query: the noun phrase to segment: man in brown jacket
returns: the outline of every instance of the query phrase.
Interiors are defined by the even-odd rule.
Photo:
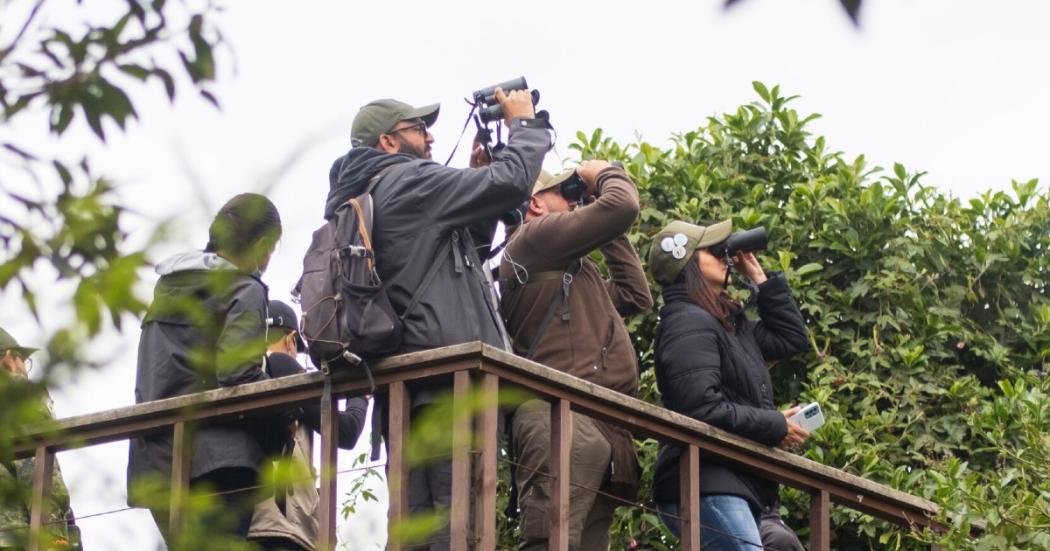
[[[652,298],[639,258],[625,235],[640,212],[637,189],[624,171],[604,161],[585,161],[575,170],[553,178],[545,174],[536,182],[522,226],[512,229],[500,266],[501,311],[513,340],[515,352],[542,364],[633,397],[638,388],[639,372],[635,352],[622,317],[642,312],[652,306]],[[574,413],[572,438],[569,541],[571,550],[608,550],[609,529],[617,502],[595,490],[632,500],[637,496],[638,464],[632,436],[623,430]],[[521,405],[512,416],[512,448],[518,466],[516,476],[520,499],[521,551],[547,549],[549,492],[547,478],[550,443],[550,407],[544,400],[530,400]],[[587,255],[597,248],[604,257],[610,279],[604,279],[597,266]],[[576,199],[594,199],[586,206],[577,208]],[[562,185],[577,179],[575,192]]]

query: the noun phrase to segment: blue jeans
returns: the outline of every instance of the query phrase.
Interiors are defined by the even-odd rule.
[[[717,494],[702,496],[700,501],[701,547],[704,551],[753,551],[763,549],[761,536],[759,530],[759,516],[753,513],[746,499],[734,495]],[[680,537],[679,502],[657,503],[656,507],[663,522],[675,536]]]

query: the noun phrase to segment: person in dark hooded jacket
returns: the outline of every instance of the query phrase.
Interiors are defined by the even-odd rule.
[[[679,221],[673,222],[656,235],[650,250],[649,264],[655,280],[663,286],[664,306],[660,312],[660,324],[654,348],[657,384],[665,407],[766,445],[792,449],[802,445],[809,433],[786,419],[798,411],[799,407],[777,412],[773,400],[773,390],[766,362],[784,359],[805,350],[808,344],[804,322],[783,274],[766,274],[753,254],[738,254],[733,265],[757,287],[758,322],[747,319],[740,304],[730,297],[725,288],[729,268],[726,258],[714,255],[709,249],[725,241],[731,234],[731,220],[705,227]],[[778,484],[752,475],[731,464],[707,462],[700,471],[700,518],[703,549],[748,550],[764,547],[759,528],[761,516],[777,503]],[[679,492],[679,446],[662,445],[658,454],[653,485],[654,501],[671,531],[678,533]]]
[[[221,208],[209,228],[209,241],[204,251],[179,254],[159,264],[153,303],[144,317],[138,353],[135,399],[139,403],[268,379],[263,363],[266,348],[267,288],[259,278],[267,266],[281,232],[280,216],[273,204],[261,195],[248,193],[235,196]],[[257,418],[204,423],[193,428],[190,486],[193,490],[218,492],[223,505],[218,514],[203,519],[210,533],[223,534],[242,540],[247,534],[257,495],[249,489],[257,485],[259,468],[274,446],[268,439],[286,432],[283,425]],[[149,507],[166,539],[173,535],[168,529],[166,492],[171,475],[172,433],[166,432],[130,440],[128,471],[129,504]]]
[[[492,281],[479,250],[486,251],[500,216],[525,202],[551,144],[547,121],[535,119],[530,93],[526,91],[496,92],[509,132],[507,144],[483,167],[481,149],[475,146],[470,169],[449,168],[431,160],[430,148],[434,138],[427,129],[436,121],[439,105],[416,108],[399,101],[388,99],[374,101],[361,108],[352,123],[352,150],[335,161],[330,172],[330,190],[324,213],[328,219],[345,201],[371,190],[374,208],[372,237],[376,268],[397,314],[404,319],[402,353],[474,341],[480,341],[509,350],[509,342],[499,314]],[[443,458],[411,470],[408,483],[409,509],[415,513],[449,506],[451,494],[451,461]],[[409,386],[413,419],[450,388],[450,382],[430,379],[423,384]],[[432,551],[449,548],[447,528],[430,537]],[[383,396],[377,396],[377,406],[383,410]]]

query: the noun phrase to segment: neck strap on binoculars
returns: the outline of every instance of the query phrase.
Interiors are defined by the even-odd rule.
[[[726,252],[725,257],[727,267],[725,277],[723,284],[723,290],[728,289],[728,286],[733,269],[734,265],[733,257],[729,256],[728,251]]]

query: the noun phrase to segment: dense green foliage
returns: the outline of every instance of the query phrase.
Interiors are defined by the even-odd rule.
[[[820,401],[830,419],[803,450],[807,457],[941,503],[955,531],[938,539],[953,548],[970,548],[965,538],[970,522],[979,518],[988,522],[988,533],[977,545],[989,549],[1050,549],[1050,399],[1050,383],[1045,376],[1050,352],[1050,196],[1033,181],[1012,183],[1013,193],[989,192],[965,202],[922,183],[922,173],[911,173],[898,164],[888,173],[828,149],[824,138],[809,135],[806,125],[818,115],[802,116],[788,106],[792,99],[755,82],[761,100],[707,121],[704,126],[676,137],[668,150],[644,143],[622,146],[596,132],[572,145],[583,158],[621,159],[639,185],[644,208],[631,238],[645,259],[651,236],[670,220],[711,221],[732,217],[736,228],[767,227],[771,236],[770,250],[759,257],[766,268],[785,271],[808,323],[812,350],[772,368],[779,402]],[[915,546],[915,538],[865,516],[835,508],[833,512],[834,548],[878,549]],[[620,511],[617,527],[621,549],[635,542],[661,550],[669,541],[643,511]],[[644,397],[659,402],[652,373],[652,341],[658,317],[656,310],[629,322],[644,369]],[[785,490],[783,500],[789,523],[806,533],[809,497]],[[645,445],[645,461],[651,468],[651,444]]]
[[[141,316],[146,306],[134,291],[147,261],[147,246],[131,247],[127,233],[129,209],[119,201],[112,182],[95,170],[87,152],[92,140],[60,141],[82,123],[99,142],[139,116],[130,95],[156,81],[171,101],[179,90],[191,89],[215,104],[207,86],[215,75],[214,47],[222,40],[212,23],[217,7],[211,3],[128,0],[110,5],[111,19],[100,18],[87,4],[38,1],[19,3],[1,1],[5,33],[0,47],[0,243],[0,292],[21,297],[26,310],[49,330],[47,342],[23,342],[28,346],[46,348],[46,353],[35,357],[37,368],[31,383],[0,373],[0,460],[10,466],[12,444],[29,430],[39,429],[46,390],[58,373],[91,367],[85,346],[110,324],[120,329],[124,316]],[[26,506],[29,480],[23,476],[0,487],[0,501],[6,511]],[[46,311],[36,298],[46,292],[49,305],[68,300],[73,316]],[[200,513],[215,503],[197,495],[192,510]],[[188,537],[176,548],[199,549],[201,543]],[[9,311],[2,323],[10,327],[16,313]],[[20,547],[24,547],[25,533],[14,533]]]

